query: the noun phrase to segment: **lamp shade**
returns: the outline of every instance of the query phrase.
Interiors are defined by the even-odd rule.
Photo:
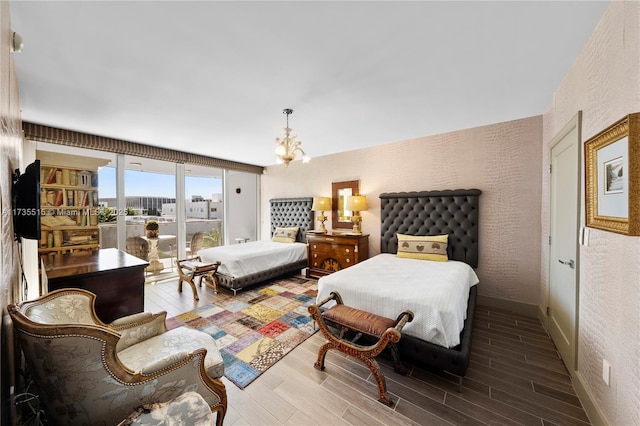
[[[314,197],[313,200],[312,210],[315,211],[330,211],[331,209],[331,198],[325,197]]]
[[[366,196],[360,195],[352,196],[347,197],[347,201],[346,208],[349,210],[356,212],[363,211],[367,211],[367,203]]]

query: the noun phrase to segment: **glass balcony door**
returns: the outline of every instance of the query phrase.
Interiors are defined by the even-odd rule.
[[[222,170],[213,168],[191,165],[185,165],[185,188],[184,215],[186,224],[185,241],[185,254],[187,258],[197,256],[199,251],[205,248],[223,245],[223,209]]]
[[[157,275],[175,271],[174,263],[177,255],[177,228],[175,215],[167,214],[165,206],[176,203],[176,169],[174,163],[130,156],[124,156],[125,170],[124,176],[125,184],[125,209],[118,214],[124,214],[126,222],[126,251],[135,256],[145,259],[150,263],[146,273]]]

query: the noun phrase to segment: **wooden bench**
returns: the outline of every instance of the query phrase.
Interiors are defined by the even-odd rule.
[[[314,367],[319,370],[324,370],[324,363],[326,354],[329,349],[335,349],[361,360],[370,369],[376,380],[379,394],[379,401],[391,407],[392,402],[386,389],[386,382],[377,362],[374,358],[378,355],[389,345],[394,361],[395,371],[402,374],[406,371],[402,365],[396,344],[400,341],[402,329],[406,323],[412,321],[414,314],[410,311],[404,311],[394,320],[344,305],[341,296],[336,292],[332,292],[329,296],[316,305],[309,306],[308,310],[316,322],[328,341],[321,346]],[[349,331],[368,336],[377,340],[373,345],[361,345],[346,339],[344,334]],[[322,313],[319,308],[334,299],[336,304]],[[339,334],[334,333],[329,327],[328,323],[339,329]]]
[[[217,294],[218,290],[217,279],[215,275],[221,262],[208,263],[202,262],[200,257],[196,256],[195,258],[191,259],[176,260],[177,268],[179,276],[178,285],[178,291],[182,293],[182,281],[186,282],[191,286],[193,294],[194,300],[199,300],[194,279],[199,278],[199,286],[201,286],[203,278],[205,279],[205,283],[211,287]]]

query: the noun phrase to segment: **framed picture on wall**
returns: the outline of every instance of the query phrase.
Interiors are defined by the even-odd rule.
[[[589,139],[585,144],[586,198],[586,226],[632,236],[640,236],[640,113],[633,113],[626,116]]]

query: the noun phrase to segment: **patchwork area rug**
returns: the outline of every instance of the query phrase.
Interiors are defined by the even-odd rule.
[[[308,306],[314,303],[317,293],[317,281],[298,277],[291,277],[272,281],[262,286],[254,287],[238,292],[236,296],[224,291],[216,295],[215,303],[205,305],[167,320],[167,326],[171,329],[182,326],[189,327],[203,331],[214,337],[225,363],[225,376],[242,390],[260,375],[315,332],[312,320],[307,310]]]

